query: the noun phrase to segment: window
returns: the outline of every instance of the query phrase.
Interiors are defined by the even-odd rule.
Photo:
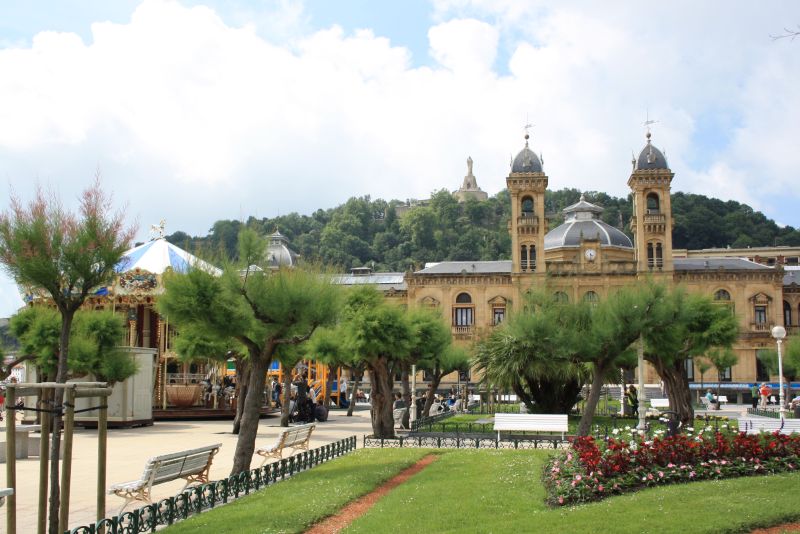
[[[553,296],[555,301],[556,302],[565,304],[569,302],[569,298],[567,294],[565,292],[561,291],[556,291]]]
[[[728,382],[732,381],[732,368],[728,366],[723,372],[720,377],[720,378],[722,382]]]
[[[493,307],[492,320],[492,324],[496,326],[500,324],[504,321],[505,313],[505,307]]]
[[[529,216],[533,215],[534,209],[534,203],[533,198],[529,196],[522,197],[521,206],[522,216]]]
[[[694,364],[693,359],[689,358],[684,361],[685,370],[687,378],[690,382],[694,381]]]
[[[535,270],[536,264],[536,249],[535,245],[521,245],[520,254],[520,266],[522,271],[531,270],[531,271]]]
[[[458,305],[453,308],[453,325],[465,327],[474,325],[474,307],[471,305],[472,301],[471,296],[467,293],[459,293],[456,298],[456,304]]]
[[[714,294],[714,300],[717,301],[729,301],[731,300],[731,296],[729,292],[727,290],[723,289],[718,289]]]
[[[760,382],[765,381],[769,381],[770,377],[769,372],[766,367],[762,362],[761,358],[763,353],[768,352],[766,349],[756,349],[756,380]]]
[[[469,382],[471,378],[469,369],[466,371],[459,371],[459,381],[462,382]]]
[[[790,304],[786,301],[783,302],[784,316],[784,326],[792,326],[792,309]]]
[[[660,205],[659,196],[655,193],[649,193],[646,198],[647,214],[656,214],[660,213]]]
[[[759,325],[765,325],[767,322],[766,306],[754,306],[755,323]]]
[[[593,305],[593,306],[597,304],[599,302],[599,298],[597,294],[593,291],[587,291],[584,295],[583,300],[584,298],[584,301],[589,303]]]
[[[647,252],[648,268],[650,269],[659,268],[663,267],[663,253],[662,244],[659,242],[649,242],[647,245]]]

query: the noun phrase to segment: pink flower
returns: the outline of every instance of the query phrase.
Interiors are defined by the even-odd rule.
[[[575,476],[575,480],[578,481],[579,481],[583,478],[582,477],[580,474],[576,474]]]
[[[560,496],[558,499],[559,504],[563,504],[564,502],[564,498]]]
[[[689,474],[690,479],[691,478],[694,478],[696,474],[695,471],[691,471]]]
[[[663,478],[664,477],[664,473],[661,471],[659,471],[658,474],[659,478]]]
[[[602,484],[598,486],[598,491],[602,492],[603,490],[604,492],[604,487]]]
[[[647,478],[649,480],[653,480],[653,477],[652,473],[648,473]]]

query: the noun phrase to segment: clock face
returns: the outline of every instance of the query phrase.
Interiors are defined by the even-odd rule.
[[[585,254],[586,259],[593,262],[596,257],[596,253],[595,249],[586,249]]]

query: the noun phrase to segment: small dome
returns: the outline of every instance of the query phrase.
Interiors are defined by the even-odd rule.
[[[543,172],[543,167],[540,158],[528,147],[528,135],[525,136],[526,141],[525,146],[516,156],[513,161],[511,171],[513,173],[526,173]]]
[[[297,254],[288,247],[288,239],[276,230],[270,237],[270,243],[267,248],[266,258],[268,266],[272,269],[278,269],[281,267],[291,267],[297,264]]]
[[[665,169],[669,169],[665,156],[663,155],[661,151],[651,144],[650,135],[648,131],[647,138],[647,143],[641,152],[638,158],[635,162],[635,170]]]
[[[566,217],[565,222],[545,235],[544,244],[545,250],[566,247],[575,247],[580,246],[582,240],[586,238],[598,240],[601,246],[613,246],[632,249],[633,245],[629,237],[619,230],[599,219],[598,215],[604,211],[601,207],[590,203],[581,195],[580,201],[562,210]]]

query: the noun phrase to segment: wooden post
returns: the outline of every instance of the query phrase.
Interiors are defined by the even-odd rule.
[[[37,523],[37,534],[46,534],[47,520],[47,501],[48,495],[49,475],[50,433],[52,418],[52,413],[48,412],[41,412],[41,429],[40,448],[38,510]],[[42,388],[40,395],[40,408],[47,409],[51,409],[54,390],[49,388]]]
[[[16,477],[15,469],[16,451],[15,435],[16,419],[16,413],[15,409],[16,399],[15,385],[9,385],[6,390],[6,484],[15,491],[7,497],[8,501],[6,508],[6,532],[9,534],[16,534]]]
[[[70,498],[71,468],[73,437],[75,404],[75,386],[72,384],[68,384],[65,391],[64,408],[65,406],[64,423],[64,448],[62,462],[61,501],[59,520],[59,531],[63,532],[69,528],[68,523]]]
[[[98,464],[97,487],[97,521],[102,520],[105,516],[106,499],[105,495],[106,487],[106,471],[107,449],[107,422],[108,410],[107,406],[109,398],[108,396],[96,396],[98,406],[105,406],[100,408],[98,416]],[[100,532],[97,534],[104,534]]]

